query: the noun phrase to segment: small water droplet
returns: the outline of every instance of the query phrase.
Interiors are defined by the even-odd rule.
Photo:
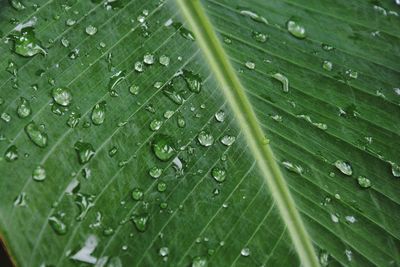
[[[359,176],[357,179],[358,183],[360,186],[360,187],[364,188],[368,188],[372,186],[370,185],[372,185],[370,180],[364,176]]]
[[[135,85],[131,85],[129,88],[129,92],[133,95],[138,95],[139,91],[140,87],[139,89],[139,86]]]
[[[322,43],[321,45],[322,49],[326,51],[330,51],[334,50],[334,47],[328,44]]]
[[[184,27],[183,28],[183,24],[179,22],[176,22],[171,25],[175,28],[175,30],[179,31],[179,34],[186,39],[193,41],[195,40],[195,36],[194,35],[191,31]]]
[[[222,110],[221,110],[216,113],[215,114],[215,119],[219,122],[223,122],[225,119],[225,112]]]
[[[6,161],[11,162],[17,160],[19,156],[17,147],[15,145],[11,145],[5,152],[4,156],[6,160]]]
[[[131,195],[133,200],[137,201],[142,200],[144,196],[144,192],[139,188],[134,188],[132,191]]]
[[[147,230],[149,218],[148,214],[142,214],[138,215],[134,215],[132,219],[133,222],[136,228],[139,232],[145,232]]]
[[[184,117],[180,112],[177,116],[177,121],[178,127],[183,128],[186,126],[186,122]]]
[[[306,31],[304,27],[296,22],[291,20],[290,19],[287,23],[287,29],[291,35],[292,34],[295,37],[300,39],[304,39],[306,36]]]
[[[136,71],[140,73],[144,71],[144,67],[142,62],[139,61],[135,63],[134,66],[135,71]]]
[[[153,54],[152,54],[149,53],[145,54],[143,58],[143,62],[148,65],[150,65],[154,64],[155,60],[155,58]]]
[[[241,251],[241,255],[245,257],[251,256],[250,255],[250,249],[246,247],[247,248],[243,248]]]
[[[400,167],[399,165],[395,163],[391,163],[391,167],[392,175],[395,177],[400,177]]]
[[[71,113],[68,118],[66,124],[67,122],[67,125],[71,128],[75,128],[79,123],[81,116],[80,114],[75,112],[71,112]]]
[[[253,31],[252,34],[253,39],[257,41],[257,42],[264,43],[268,40],[268,35],[259,32]]]
[[[33,170],[32,177],[35,181],[44,181],[46,178],[46,171],[44,167],[40,165],[39,165]]]
[[[76,151],[78,155],[79,162],[82,164],[86,164],[95,154],[95,151],[92,145],[89,143],[79,141],[75,143],[74,148]]]
[[[282,83],[283,89],[283,90],[285,93],[289,92],[289,82],[288,78],[284,75],[280,73],[276,73],[272,75],[272,77]]]
[[[332,71],[333,66],[332,62],[325,60],[322,65],[323,69],[324,69],[328,71]]]
[[[75,196],[75,203],[78,207],[80,211],[77,217],[76,218],[77,221],[81,221],[84,219],[91,208],[94,207],[94,203],[95,197],[94,195],[90,195],[79,193]]]
[[[207,267],[208,265],[208,261],[206,257],[202,256],[198,256],[193,259],[191,267]]]
[[[20,102],[17,108],[17,113],[20,118],[24,118],[28,117],[31,113],[32,112],[30,104],[28,100],[23,97],[21,97],[20,100]]]
[[[97,29],[96,27],[92,25],[88,25],[85,29],[86,34],[90,35],[91,36],[92,36],[97,33]]]
[[[25,131],[31,141],[38,146],[42,148],[46,147],[48,142],[48,137],[47,135],[42,128],[42,127],[37,126],[34,122],[31,122],[25,126]]]
[[[159,178],[162,174],[162,169],[155,166],[153,167],[149,170],[149,172],[150,176],[154,178]]]
[[[15,199],[13,205],[14,203],[14,206],[22,207],[27,206],[27,196],[25,192],[21,192]]]
[[[337,160],[334,164],[337,169],[338,169],[344,174],[348,176],[351,176],[353,172],[352,169],[351,165],[349,163],[342,160]]]
[[[11,121],[11,117],[10,114],[6,113],[7,112],[3,112],[1,115],[1,119],[5,122],[7,123]]]
[[[210,133],[205,131],[201,131],[198,135],[197,139],[202,146],[207,147],[211,146],[214,142],[214,138]]]
[[[18,0],[11,0],[9,1],[12,7],[17,10],[20,11],[25,9],[25,6]]]
[[[61,217],[56,215],[52,215],[54,216],[49,217],[48,221],[53,230],[59,235],[65,235],[67,232],[67,227],[65,223],[63,222]]]
[[[159,192],[163,192],[166,191],[167,187],[167,184],[166,183],[161,181],[161,183],[160,181],[157,185],[157,189]]]
[[[165,257],[168,256],[169,252],[169,248],[167,247],[163,247],[159,249],[159,254],[161,257]]]
[[[288,161],[283,161],[282,163],[285,168],[290,171],[301,175],[303,174],[303,168],[299,165],[294,164]]]
[[[104,123],[106,115],[106,101],[102,101],[94,106],[92,110],[91,117],[91,119],[94,125],[100,125]]]
[[[167,67],[168,65],[169,67],[170,62],[170,58],[168,56],[164,55],[162,55],[161,57],[160,55],[159,62],[160,64]]]
[[[319,262],[321,266],[322,267],[327,267],[329,264],[329,256],[330,256],[328,252],[324,250],[321,250],[319,253]]]
[[[246,67],[250,70],[254,70],[256,66],[257,65],[253,62],[247,61],[245,64]]]
[[[218,167],[214,167],[211,172],[212,177],[218,182],[221,183],[225,181],[226,177],[226,173],[225,169]]]
[[[244,16],[248,17],[257,22],[263,23],[265,24],[269,24],[268,20],[262,16],[261,16],[255,12],[248,10],[240,10],[240,14],[244,15]]]
[[[180,91],[176,90],[172,82],[164,86],[163,91],[164,95],[165,95],[176,104],[181,105],[183,104],[185,100]]]
[[[52,91],[52,96],[55,102],[60,105],[66,107],[70,105],[72,101],[72,95],[69,89],[61,87],[57,87],[59,88],[54,88]]]
[[[151,121],[150,124],[150,129],[153,131],[158,131],[161,127],[163,125],[163,121],[162,121],[158,119],[155,119]]]
[[[191,71],[187,70],[183,70],[182,73],[184,79],[190,91],[195,92],[193,93],[198,93],[201,91],[202,85],[202,80],[199,74],[195,74]]]
[[[152,147],[153,151],[157,158],[161,160],[162,161],[167,161],[171,159],[174,156],[176,152],[172,144],[171,138],[165,135],[157,135],[154,139],[152,143]]]
[[[110,93],[114,94],[118,94],[117,93],[115,90],[115,89],[118,85],[119,84],[125,79],[125,71],[117,70],[119,71],[115,71],[110,78],[108,85],[108,90],[109,88]]]
[[[235,136],[228,135],[224,135],[220,140],[222,144],[227,145],[225,146],[230,146],[235,142],[236,138]]]

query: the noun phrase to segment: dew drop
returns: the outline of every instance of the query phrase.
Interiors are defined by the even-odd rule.
[[[291,35],[292,35],[297,38],[302,39],[304,39],[306,36],[306,32],[305,28],[296,22],[291,20],[290,19],[287,23],[287,29]]]
[[[210,133],[205,131],[201,131],[198,135],[197,139],[202,146],[207,147],[211,146],[214,142],[214,138]]]
[[[254,70],[256,66],[257,65],[253,62],[247,61],[245,64],[246,67],[250,70]]]
[[[206,257],[202,256],[198,256],[193,259],[191,267],[207,267],[208,265],[208,261]]]
[[[159,249],[159,254],[161,257],[165,257],[168,256],[169,252],[169,248],[167,247],[163,247]]]
[[[134,215],[132,219],[133,222],[136,228],[139,232],[145,232],[147,230],[149,218],[148,214],[142,214],[138,215]]]
[[[40,165],[39,165],[33,170],[32,177],[35,181],[44,181],[46,178],[46,171],[44,167]]]
[[[240,14],[244,16],[248,17],[255,21],[260,23],[269,24],[268,20],[262,16],[252,11],[248,10],[240,10]]]
[[[20,100],[20,102],[17,108],[17,113],[20,118],[25,118],[29,116],[32,112],[32,110],[29,101],[23,97],[21,97]]]
[[[183,115],[179,113],[177,116],[177,121],[178,127],[183,128],[186,126],[186,122],[184,117]]]
[[[48,142],[48,137],[47,135],[42,128],[38,126],[33,122],[31,122],[25,126],[25,131],[31,141],[38,146],[42,148],[46,147]]]
[[[223,122],[225,119],[225,112],[222,110],[221,110],[216,113],[215,114],[215,119],[219,122]]]
[[[163,192],[166,191],[167,187],[167,184],[166,183],[161,181],[161,183],[160,181],[157,185],[157,189],[159,192]]]
[[[236,138],[235,136],[228,135],[224,135],[220,140],[222,144],[224,144],[226,146],[230,146],[235,142]]]
[[[359,186],[363,188],[368,188],[372,186],[370,185],[372,185],[370,180],[367,178],[363,176],[359,176],[357,179]]]
[[[170,62],[170,58],[168,56],[164,55],[162,55],[161,57],[160,55],[159,62],[160,64],[167,67],[168,65],[169,67]]]
[[[131,196],[133,200],[138,201],[143,199],[144,195],[143,191],[139,188],[134,188],[132,191]]]
[[[79,141],[75,143],[74,148],[78,155],[79,162],[82,164],[86,164],[95,154],[95,151],[92,145],[89,143]]]
[[[52,215],[54,216],[49,217],[49,219],[48,220],[51,227],[58,235],[65,235],[67,232],[67,227],[65,223],[64,223],[60,217],[61,216]]]
[[[150,65],[154,64],[155,60],[155,58],[153,54],[152,54],[149,53],[145,54],[143,58],[143,62],[148,65]]]
[[[90,35],[91,36],[95,35],[97,32],[97,28],[95,26],[91,25],[90,25],[86,27],[85,30],[86,34]]]
[[[294,164],[288,161],[283,161],[282,163],[285,168],[290,171],[301,175],[302,173],[303,175],[303,168],[299,165]]]
[[[18,0],[11,0],[9,1],[12,7],[16,10],[20,11],[25,9],[26,7]]]
[[[323,69],[327,70],[328,71],[332,71],[333,66],[332,62],[328,61],[324,61],[322,65]]]
[[[47,51],[43,48],[40,42],[36,37],[34,31],[35,30],[31,27],[28,27],[21,29],[21,31],[16,34],[13,35],[14,45],[14,52],[22,56],[27,57],[32,57],[36,55],[37,54],[41,54],[46,55]]]
[[[337,169],[338,169],[344,174],[348,176],[351,176],[353,172],[352,169],[351,165],[349,163],[342,160],[337,160],[334,164]]]
[[[103,101],[94,106],[92,110],[91,117],[91,119],[94,125],[100,125],[104,123],[106,114],[106,103],[107,102]]]
[[[180,35],[186,39],[193,41],[195,40],[195,37],[193,33],[189,30],[184,27],[183,28],[183,24],[179,22],[176,22],[171,25],[178,31]]]
[[[282,83],[283,89],[283,90],[285,93],[289,92],[289,82],[288,78],[284,75],[280,73],[276,73],[272,75],[272,77]]]
[[[17,147],[15,145],[11,145],[5,152],[4,156],[7,162],[12,162],[18,159],[19,156]]]
[[[245,247],[247,248],[243,248],[241,251],[241,255],[245,257],[251,256],[250,255],[251,253],[249,248]]]
[[[70,105],[72,101],[72,95],[69,89],[61,87],[57,87],[59,88],[54,88],[52,91],[52,96],[55,102],[60,105],[66,107]]]
[[[157,178],[159,178],[162,174],[162,169],[155,166],[153,167],[149,170],[149,172],[150,176],[156,179]]]
[[[226,177],[226,173],[225,169],[217,167],[214,167],[211,172],[212,177],[218,182],[221,183],[225,181]]]
[[[81,221],[84,219],[91,208],[94,207],[94,203],[95,197],[94,195],[90,195],[79,193],[75,196],[75,203],[78,207],[80,211],[77,217],[76,218],[77,221]]]
[[[400,166],[398,164],[394,163],[392,163],[391,166],[392,175],[395,177],[400,177]]]
[[[161,127],[163,125],[163,121],[159,120],[160,119],[155,119],[150,122],[150,126],[149,126],[152,131],[158,131]]]
[[[171,159],[175,154],[176,152],[172,144],[171,138],[165,135],[157,135],[154,139],[152,143],[152,149],[157,158],[161,160],[162,161],[167,161]]]
[[[195,93],[199,93],[200,92],[202,87],[202,83],[200,75],[196,74],[195,75],[192,71],[184,70],[183,69],[182,74],[184,79],[190,91],[191,91]]]
[[[257,41],[257,42],[264,43],[268,40],[268,35],[259,32],[253,31],[252,34],[253,39]]]
[[[129,88],[129,92],[133,95],[138,95],[139,91],[139,86],[135,85],[131,85]]]

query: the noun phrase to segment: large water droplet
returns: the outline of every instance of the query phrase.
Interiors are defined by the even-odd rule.
[[[95,151],[93,147],[90,143],[87,143],[79,141],[75,143],[74,148],[76,151],[77,152],[79,161],[81,164],[85,164],[95,155]]]
[[[163,161],[167,161],[171,159],[175,154],[176,152],[172,144],[172,142],[171,138],[165,135],[157,135],[154,139],[152,143],[152,147],[153,151],[157,158]]]
[[[52,91],[52,96],[55,102],[60,105],[65,107],[70,105],[72,100],[72,95],[69,89],[68,88],[58,87],[59,88],[54,88]]]
[[[210,133],[205,131],[201,131],[198,135],[197,139],[202,146],[207,147],[211,146],[214,142],[214,138]]]
[[[28,136],[32,142],[38,146],[43,148],[47,146],[48,138],[47,134],[46,134],[42,128],[42,127],[37,126],[34,122],[31,122],[25,126],[25,131]]]
[[[348,176],[351,176],[353,172],[352,169],[351,165],[349,163],[342,160],[337,160],[334,164],[337,169],[338,169],[344,174]]]
[[[43,48],[40,42],[36,37],[34,31],[35,30],[31,27],[28,27],[21,29],[21,31],[17,33],[12,36],[14,41],[14,51],[18,54],[25,57],[31,57],[39,53],[45,55],[47,54],[46,50]]]
[[[96,125],[100,125],[104,123],[106,114],[106,101],[102,101],[94,106],[92,110],[91,117],[92,122]]]
[[[287,29],[291,35],[292,34],[295,37],[300,39],[304,39],[306,36],[306,31],[304,27],[296,22],[291,20],[290,19],[287,23]]]

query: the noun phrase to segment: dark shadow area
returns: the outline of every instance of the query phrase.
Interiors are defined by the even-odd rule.
[[[1,240],[0,241],[0,266],[3,267],[13,267],[13,266],[9,257]]]

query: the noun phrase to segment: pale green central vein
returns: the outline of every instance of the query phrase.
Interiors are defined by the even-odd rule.
[[[309,236],[302,221],[299,213],[278,165],[275,161],[270,147],[265,140],[266,139],[250,103],[245,93],[245,90],[235,73],[222,46],[217,37],[210,22],[205,14],[199,0],[176,0],[181,8],[182,12],[195,33],[196,39],[217,79],[220,83],[226,98],[237,118],[239,127],[243,130],[244,136],[259,167],[261,173],[265,179],[276,202],[282,217],[288,228],[290,235],[303,266],[319,266],[316,255]]]

